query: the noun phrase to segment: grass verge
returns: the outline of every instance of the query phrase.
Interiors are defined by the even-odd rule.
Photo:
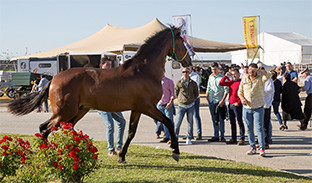
[[[263,167],[210,157],[202,156],[189,153],[181,153],[180,160],[178,163],[173,160],[169,150],[161,150],[150,147],[138,145],[130,145],[126,158],[127,164],[121,164],[117,163],[118,157],[107,157],[107,143],[104,141],[96,141],[95,144],[98,148],[100,153],[99,158],[99,167],[84,180],[84,182],[92,183],[103,182],[162,182],[231,182],[311,182],[312,179]],[[0,134],[1,139],[4,135],[17,136],[30,141],[34,137],[30,135]]]

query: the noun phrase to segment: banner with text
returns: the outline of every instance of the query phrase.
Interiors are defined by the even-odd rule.
[[[247,51],[247,59],[250,59],[259,58],[258,50],[257,31],[257,18],[256,16],[252,16],[250,17],[243,17],[244,35]]]
[[[178,28],[178,27],[182,26],[181,31],[181,36],[184,40],[184,42],[185,46],[188,50],[189,55],[191,56],[195,55],[195,52],[194,52],[189,40],[188,33],[188,28],[190,24],[189,25],[188,17],[190,17],[185,15],[183,16],[173,16],[173,22],[174,26]]]

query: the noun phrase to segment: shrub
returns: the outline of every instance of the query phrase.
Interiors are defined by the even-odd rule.
[[[59,131],[56,127],[51,128],[53,129],[48,141],[40,134],[36,132],[32,152],[28,141],[24,142],[21,138],[14,138],[14,140],[10,137],[6,136],[0,141],[1,149],[0,172],[1,174],[0,181],[7,176],[13,176],[17,175],[15,181],[20,182],[40,182],[51,181],[56,179],[60,179],[64,182],[82,182],[85,177],[91,172],[93,171],[97,164],[98,154],[98,150],[93,144],[92,139],[81,131],[78,132],[74,131],[71,123],[62,123]]]
[[[23,139],[15,137],[12,138],[7,136],[4,136],[0,142],[0,148],[1,146],[0,153],[1,153],[0,158],[0,182],[4,177],[9,176],[15,176],[16,174],[17,169],[24,165],[28,159],[28,156],[32,154],[32,153],[29,141],[24,142]]]

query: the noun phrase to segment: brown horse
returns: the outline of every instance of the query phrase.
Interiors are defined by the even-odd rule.
[[[156,106],[162,95],[162,89],[161,82],[163,75],[166,56],[171,56],[177,60],[181,59],[180,61],[183,67],[191,65],[191,60],[184,45],[183,40],[180,36],[180,29],[171,27],[163,30],[157,33],[146,41],[140,48],[135,56],[119,67],[106,70],[94,68],[74,68],[58,73],[40,92],[32,93],[11,102],[8,106],[10,112],[17,115],[24,115],[32,111],[41,104],[43,100],[49,97],[51,104],[53,114],[50,119],[40,125],[40,132],[47,138],[53,126],[59,127],[60,122],[70,122],[74,125],[91,109],[101,110],[111,112],[131,110],[130,122],[128,136],[121,153],[119,155],[120,159],[119,162],[125,162],[125,157],[129,144],[135,135],[139,119],[142,113],[152,118],[162,122],[169,130],[171,137],[171,146],[174,150],[172,156],[177,162],[179,159],[179,150],[178,143],[171,120],[158,110]]]

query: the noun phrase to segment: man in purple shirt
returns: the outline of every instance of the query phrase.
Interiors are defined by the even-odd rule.
[[[158,103],[157,106],[157,108],[171,120],[174,125],[173,120],[174,107],[173,100],[175,99],[174,88],[174,82],[170,79],[164,76],[163,75],[162,81],[162,85],[163,93],[162,97]],[[159,136],[162,130],[164,130],[165,135],[163,139],[159,142],[166,143],[170,140],[170,137],[169,132],[167,128],[167,127],[160,122],[155,120],[155,122],[157,125],[156,132],[156,136]]]

